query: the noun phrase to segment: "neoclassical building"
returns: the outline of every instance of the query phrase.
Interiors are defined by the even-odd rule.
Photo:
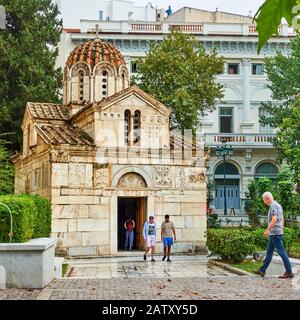
[[[115,46],[96,38],[79,45],[69,54],[64,70],[63,105],[27,102],[22,126],[23,132],[23,149],[21,153],[13,157],[16,172],[15,177],[15,191],[42,195],[52,202],[52,237],[57,239],[57,251],[68,256],[81,256],[115,254],[123,248],[124,223],[126,216],[132,216],[136,223],[135,249],[143,250],[142,228],[149,215],[155,215],[160,236],[160,225],[165,214],[170,214],[177,230],[177,241],[174,249],[179,252],[193,252],[205,249],[206,207],[205,161],[203,144],[190,142],[189,138],[169,131],[169,109],[136,86],[129,86],[129,73],[123,56]]]

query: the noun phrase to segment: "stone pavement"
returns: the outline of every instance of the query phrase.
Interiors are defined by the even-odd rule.
[[[171,263],[158,261],[154,263],[141,261],[141,257],[121,258],[102,258],[69,260],[68,263],[74,267],[71,277],[55,279],[52,283],[42,290],[22,290],[14,289],[0,290],[0,300],[22,299],[53,300],[160,300],[220,300],[260,300],[264,299],[293,300],[300,300],[300,286],[295,286],[294,280],[285,280],[270,276],[263,279],[255,276],[239,276],[214,266],[210,266],[205,257],[187,257],[179,256],[173,258]]]

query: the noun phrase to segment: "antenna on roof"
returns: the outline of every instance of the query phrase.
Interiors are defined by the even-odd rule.
[[[252,17],[252,11],[250,9],[249,12],[248,16],[251,17]]]
[[[218,7],[216,7],[216,12],[218,12]]]

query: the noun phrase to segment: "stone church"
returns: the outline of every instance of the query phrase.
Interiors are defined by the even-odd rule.
[[[23,133],[23,151],[12,158],[15,166],[15,193],[24,192],[43,196],[50,200],[52,205],[52,237],[57,240],[57,252],[66,256],[85,256],[114,254],[123,249],[124,239],[124,221],[127,216],[132,216],[136,223],[134,246],[135,250],[142,250],[144,246],[142,232],[144,223],[150,215],[154,215],[158,228],[158,250],[162,249],[160,238],[160,226],[165,214],[169,214],[177,229],[177,241],[173,249],[178,252],[193,252],[205,250],[206,206],[205,159],[202,143],[191,143],[189,138],[169,130],[169,121],[170,109],[136,86],[130,86],[129,73],[123,56],[116,47],[99,39],[95,39],[79,45],[69,54],[64,71],[63,104],[40,103],[28,102],[26,108],[22,125]]]

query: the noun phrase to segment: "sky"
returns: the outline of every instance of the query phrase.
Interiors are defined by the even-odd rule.
[[[170,4],[173,12],[183,7],[191,7],[198,8],[211,11],[215,11],[217,7],[219,11],[229,12],[244,15],[248,15],[250,10],[252,13],[252,17],[256,12],[257,10],[264,1],[265,0],[247,0],[249,1],[241,0],[132,0],[136,6],[146,6],[147,2],[151,2],[154,7],[163,8],[167,9]]]

